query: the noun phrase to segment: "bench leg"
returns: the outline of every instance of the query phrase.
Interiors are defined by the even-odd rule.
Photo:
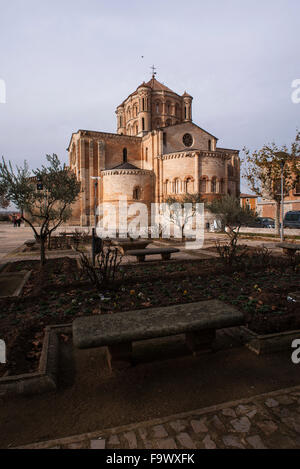
[[[112,370],[112,364],[115,362],[125,362],[127,366],[132,363],[132,344],[133,343],[129,342],[128,343],[124,343],[112,345],[108,346],[108,360],[109,366]]]
[[[171,256],[171,254],[169,253],[163,253],[161,254],[162,260],[170,260]]]
[[[145,260],[145,255],[141,255],[137,256],[138,263],[139,262],[144,262]]]
[[[188,349],[195,354],[211,350],[213,341],[215,340],[216,334],[216,329],[209,329],[201,331],[194,332],[190,332],[186,333],[186,342]]]

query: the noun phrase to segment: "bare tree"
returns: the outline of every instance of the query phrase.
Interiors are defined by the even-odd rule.
[[[191,218],[193,218],[196,213],[197,209],[197,204],[204,202],[201,195],[197,193],[191,194],[186,193],[181,195],[175,196],[171,196],[167,197],[165,201],[168,205],[169,209],[165,215],[171,222],[181,230],[181,237],[184,238],[184,231],[185,227]],[[189,210],[185,209],[189,208]]]

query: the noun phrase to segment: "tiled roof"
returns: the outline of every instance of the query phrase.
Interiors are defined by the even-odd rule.
[[[125,163],[123,163],[115,167],[114,167],[110,169],[141,169],[137,167],[136,166],[131,164],[127,162]]]
[[[158,91],[167,91],[172,93],[177,94],[169,88],[154,78],[151,78],[151,80],[145,84],[153,89],[151,90]]]

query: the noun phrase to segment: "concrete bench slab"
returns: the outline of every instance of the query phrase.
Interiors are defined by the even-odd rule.
[[[276,246],[281,248],[285,250],[289,250],[294,251],[300,250],[300,244],[286,243],[278,243]]]
[[[145,260],[145,256],[152,255],[156,255],[161,254],[162,259],[164,260],[168,260],[171,258],[171,254],[175,253],[180,252],[180,250],[176,248],[151,248],[147,249],[137,249],[126,252],[127,255],[137,257],[138,261],[140,262],[144,262]]]
[[[234,307],[217,300],[209,300],[195,303],[176,305],[166,307],[145,309],[120,313],[76,318],[73,323],[73,344],[79,348],[90,348],[104,346],[108,346],[111,355],[110,359],[130,360],[132,349],[132,342],[142,340],[175,335],[185,333],[187,346],[194,352],[203,349],[208,349],[214,339],[216,329],[238,326],[244,323],[244,315]]]

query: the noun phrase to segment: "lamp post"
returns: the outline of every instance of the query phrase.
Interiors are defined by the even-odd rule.
[[[281,242],[285,241],[284,240],[284,228],[283,224],[284,216],[284,169],[285,161],[282,159],[280,163],[281,171],[281,233],[280,231],[281,237]]]
[[[92,230],[92,256],[93,266],[95,266],[95,259],[96,255],[100,252],[102,245],[102,239],[98,246],[98,244],[96,238],[97,217],[97,194],[98,182],[101,178],[100,176],[96,177],[97,176],[91,176],[91,179],[94,180],[94,227]]]
[[[280,159],[281,177],[281,227],[280,232],[281,242],[285,241],[284,240],[284,228],[283,224],[284,216],[284,169],[285,163],[289,155],[288,153],[282,151],[280,152],[276,152],[274,155]]]

